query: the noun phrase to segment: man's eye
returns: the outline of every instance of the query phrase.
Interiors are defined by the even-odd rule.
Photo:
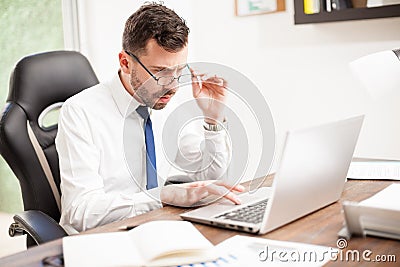
[[[161,73],[165,71],[166,70],[160,69],[153,69],[152,72],[157,73]]]
[[[172,70],[163,70],[157,73],[161,76],[174,76],[174,73],[176,73]]]

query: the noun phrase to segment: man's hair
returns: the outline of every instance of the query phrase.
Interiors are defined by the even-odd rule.
[[[158,3],[153,2],[151,3],[146,3],[130,16],[126,22],[123,34],[122,46],[124,50],[134,53],[138,56],[147,53],[145,49],[148,41],[151,39],[155,39],[158,45],[170,52],[178,52],[187,44],[189,31],[184,19],[180,17],[172,10]]]

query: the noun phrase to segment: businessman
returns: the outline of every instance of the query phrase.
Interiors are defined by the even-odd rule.
[[[187,49],[189,29],[184,20],[173,11],[160,4],[148,3],[139,8],[126,22],[122,40],[122,50],[119,54],[120,67],[113,79],[85,90],[67,100],[61,110],[56,145],[59,156],[62,195],[61,204],[61,225],[70,233],[76,233],[108,223],[141,214],[161,207],[166,204],[185,206],[191,205],[210,195],[223,196],[237,204],[241,203],[233,191],[243,191],[243,187],[227,184],[221,179],[226,173],[231,148],[227,139],[227,133],[221,125],[225,122],[224,111],[224,104],[226,100],[226,83],[222,78],[212,77],[211,82],[201,81],[202,75],[197,73],[187,65]],[[156,153],[157,132],[153,132],[152,114],[148,110],[161,110],[165,108],[187,77],[191,80],[192,95],[204,116],[203,126],[197,128],[194,135],[182,137],[180,153],[175,158],[176,164],[180,166],[190,165],[191,171],[187,173],[189,182],[177,185],[165,185],[160,179],[159,168],[166,165]],[[129,152],[132,157],[124,158],[127,145],[124,141],[124,126],[129,126]],[[204,140],[212,144],[201,151],[197,149]],[[203,161],[205,152],[212,154],[212,163]]]

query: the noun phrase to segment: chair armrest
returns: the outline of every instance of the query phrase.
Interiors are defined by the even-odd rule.
[[[21,213],[17,214],[13,217],[14,221],[10,226],[9,231],[9,235],[12,236],[26,233],[31,236],[38,245],[47,242],[57,239],[61,238],[68,235],[65,231],[54,219],[42,212],[37,210],[29,210]]]

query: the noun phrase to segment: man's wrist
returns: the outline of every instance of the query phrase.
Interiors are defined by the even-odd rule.
[[[205,119],[204,117],[204,122],[211,125],[215,125],[218,124],[218,120],[216,119],[214,119],[206,117]]]

